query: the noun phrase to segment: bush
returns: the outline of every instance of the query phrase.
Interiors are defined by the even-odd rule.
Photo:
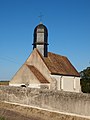
[[[87,68],[80,72],[81,78],[81,82],[80,80],[81,84],[81,88],[82,92],[86,93],[90,93],[90,67]]]

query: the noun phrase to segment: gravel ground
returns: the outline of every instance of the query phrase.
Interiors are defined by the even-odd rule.
[[[0,117],[4,117],[6,119],[0,119],[1,120],[90,120],[90,118],[86,119],[88,118],[77,117],[79,116],[73,116],[69,114],[70,115],[67,115],[59,113],[47,111],[40,109],[42,110],[38,109],[29,107],[23,106],[12,104],[1,102],[0,103]]]
[[[38,118],[36,118],[24,116],[17,112],[11,111],[12,110],[8,110],[1,108],[0,109],[0,116],[5,118],[5,120],[41,120]]]

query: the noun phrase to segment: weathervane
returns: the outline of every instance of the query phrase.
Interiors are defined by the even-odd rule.
[[[43,16],[40,12],[40,15],[38,16],[40,19],[40,24],[42,22],[42,18]]]

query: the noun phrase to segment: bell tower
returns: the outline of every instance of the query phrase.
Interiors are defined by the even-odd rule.
[[[46,26],[41,23],[35,27],[34,32],[34,38],[33,42],[32,46],[33,44],[33,49],[36,48],[37,48],[40,53],[41,53],[43,57],[47,57],[48,53],[48,31],[46,27]]]

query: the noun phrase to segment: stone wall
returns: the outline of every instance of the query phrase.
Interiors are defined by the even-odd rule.
[[[35,107],[46,109],[54,111],[69,113],[85,116],[90,116],[90,96],[89,94],[77,93],[64,92],[56,91],[44,90],[38,89],[24,88],[16,87],[4,86],[0,86],[0,101],[5,101],[15,103],[24,104],[29,105]]]

